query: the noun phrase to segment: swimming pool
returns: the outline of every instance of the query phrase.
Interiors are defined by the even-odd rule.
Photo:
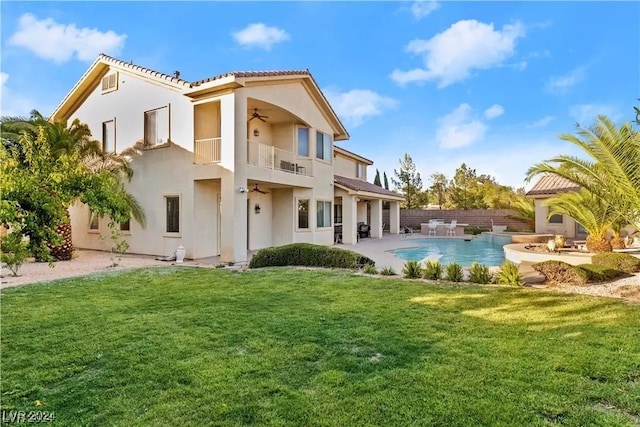
[[[447,264],[454,261],[463,266],[469,266],[472,262],[477,261],[478,263],[490,266],[496,266],[502,264],[505,258],[504,253],[503,246],[512,242],[510,236],[499,236],[487,234],[482,234],[473,238],[469,241],[462,239],[432,239],[424,238],[405,242],[414,246],[391,251],[394,255],[403,260],[410,260],[421,261],[428,256],[436,257],[440,255],[439,261],[443,264]]]

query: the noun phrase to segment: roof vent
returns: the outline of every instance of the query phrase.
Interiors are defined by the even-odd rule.
[[[174,70],[173,76],[174,78],[179,79],[180,77],[180,71],[176,70],[175,72]]]

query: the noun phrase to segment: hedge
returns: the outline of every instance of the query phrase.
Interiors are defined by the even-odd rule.
[[[367,264],[375,266],[375,261],[356,252],[329,246],[316,245],[307,243],[295,243],[277,247],[261,249],[252,257],[249,264],[249,268],[259,268],[273,266],[308,266],[334,268],[360,268]]]
[[[622,253],[603,253],[592,256],[592,263],[598,265],[612,269],[618,270],[627,273],[633,273],[640,272],[640,259],[628,254]]]
[[[574,267],[574,268],[579,269],[585,272],[587,276],[589,282],[598,282],[610,280],[623,276],[625,273],[619,270],[600,265],[594,264],[582,264]]]
[[[589,276],[583,269],[575,268],[570,264],[560,261],[551,260],[533,264],[532,267],[545,276],[547,282],[552,285],[584,285],[588,283]]]

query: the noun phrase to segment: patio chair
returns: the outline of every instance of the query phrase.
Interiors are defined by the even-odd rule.
[[[411,235],[413,234],[413,230],[409,227],[407,226],[403,226],[402,229],[402,233],[403,237],[408,237],[406,236]]]
[[[430,220],[430,221],[428,224],[428,235],[431,236],[437,236],[437,230],[438,222],[434,220]]]
[[[453,221],[452,219],[450,224],[445,226],[446,228],[447,237],[448,236],[455,236],[456,234],[456,232],[457,220],[454,219]]]

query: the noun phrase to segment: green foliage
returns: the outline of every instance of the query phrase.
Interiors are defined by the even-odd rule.
[[[522,275],[519,270],[519,266],[511,261],[506,260],[500,267],[497,272],[495,279],[496,283],[501,285],[516,286],[523,286],[525,283]]]
[[[588,283],[589,279],[587,272],[583,269],[577,268],[565,262],[552,260],[542,262],[533,264],[532,267],[545,276],[547,284],[557,286],[567,285],[568,286],[582,286]]]
[[[406,209],[419,208],[423,203],[422,180],[420,174],[417,170],[415,165],[411,157],[406,152],[402,160],[401,158],[399,171],[394,169],[395,178],[391,178],[392,182],[394,185],[395,189],[401,191],[404,196],[405,200],[401,203],[401,207]]]
[[[369,274],[373,274],[373,275],[377,274],[377,271],[374,265],[370,264],[365,264],[363,269],[364,273]]]
[[[445,175],[441,173],[433,173],[429,178],[431,183],[430,190],[432,196],[432,200],[439,205],[441,209],[445,206],[446,196],[448,189],[448,181]]]
[[[404,278],[413,279],[418,279],[422,277],[422,269],[420,264],[418,261],[414,261],[405,261],[402,272]]]
[[[392,276],[396,275],[396,274],[395,270],[391,267],[390,266],[386,266],[380,270],[380,274],[383,275],[388,276]]]
[[[359,268],[367,264],[375,266],[375,262],[369,258],[353,251],[327,246],[317,245],[306,243],[295,243],[278,247],[261,249],[257,253],[253,255],[249,264],[249,268],[258,268],[274,266],[310,266],[332,268]]]
[[[482,233],[485,232],[490,232],[491,230],[490,228],[484,227],[471,226],[469,227],[465,227],[464,229],[464,233],[467,234],[477,235]]]
[[[508,218],[520,221],[526,222],[528,227],[531,231],[535,230],[535,204],[533,199],[527,198],[523,196],[519,196],[515,201],[510,208],[516,211],[516,213],[506,217]]]
[[[588,282],[600,282],[615,279],[624,275],[625,273],[621,271],[604,266],[595,264],[582,264],[574,267],[574,268],[579,269],[585,272],[587,276]]]
[[[380,187],[382,187],[381,179],[380,178],[380,174],[378,169],[376,169],[376,174],[374,178],[373,184],[376,185]]]
[[[427,260],[425,263],[425,267],[423,271],[423,278],[430,280],[441,280],[443,273],[443,265],[437,260]]]
[[[592,262],[593,264],[628,273],[633,273],[640,272],[640,259],[629,254],[621,253],[603,253],[592,256]]]
[[[14,277],[16,276],[21,266],[30,255],[27,243],[23,240],[23,236],[18,232],[14,231],[0,238],[0,260],[11,272]]]
[[[463,270],[460,264],[455,262],[451,262],[453,263],[448,264],[446,268],[445,277],[446,280],[454,282],[461,282],[463,279]]]
[[[494,276],[490,272],[488,266],[474,262],[473,262],[469,268],[469,281],[472,283],[484,284],[488,284],[492,282]]]

